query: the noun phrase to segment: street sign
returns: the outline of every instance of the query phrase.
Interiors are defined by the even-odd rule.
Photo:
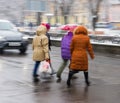
[[[27,0],[26,3],[26,10],[34,12],[46,12],[46,9],[47,5],[46,7],[46,1],[42,0]]]

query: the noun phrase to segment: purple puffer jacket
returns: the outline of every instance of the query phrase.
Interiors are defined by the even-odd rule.
[[[63,59],[70,59],[71,57],[70,50],[70,46],[71,40],[73,36],[73,33],[72,32],[68,32],[62,39],[61,44],[61,55]]]

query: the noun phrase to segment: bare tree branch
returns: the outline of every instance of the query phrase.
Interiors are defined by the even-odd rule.
[[[62,14],[64,17],[65,24],[69,23],[67,22],[68,16],[70,12],[71,6],[73,2],[73,0],[61,0],[60,7]]]

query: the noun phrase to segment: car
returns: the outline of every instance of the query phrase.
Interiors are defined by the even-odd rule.
[[[113,27],[111,23],[107,22],[97,22],[95,26],[95,31],[105,32],[104,33],[104,34],[108,34],[109,36],[110,32],[110,31]]]
[[[1,20],[0,18],[0,53],[4,53],[2,52],[6,49],[17,49],[21,52],[19,53],[25,53],[27,49],[29,43],[28,38],[29,37],[19,32],[14,24],[12,24],[12,22],[8,20]]]
[[[109,22],[96,22],[95,28],[96,27],[97,28],[101,28],[112,29],[113,27],[111,23]]]
[[[120,44],[120,37],[118,38],[119,37],[115,37],[112,39],[112,43],[115,44]]]

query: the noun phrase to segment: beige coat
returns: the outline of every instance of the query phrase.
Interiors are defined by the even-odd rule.
[[[46,28],[43,26],[41,26],[37,29],[36,34],[37,34],[33,39],[32,45],[33,51],[33,60],[36,61],[42,61],[48,59],[49,59],[49,54],[48,41],[48,37],[46,35]]]

